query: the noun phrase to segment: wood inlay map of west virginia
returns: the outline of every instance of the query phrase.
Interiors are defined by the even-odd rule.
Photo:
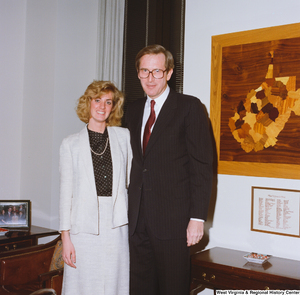
[[[254,162],[259,163],[292,164],[300,165],[300,37],[222,47],[221,111],[220,126],[220,161],[231,162],[229,161],[249,163]]]
[[[252,89],[244,100],[240,102],[233,117],[229,118],[229,126],[233,136],[241,145],[241,148],[248,153],[252,151],[256,152],[272,146],[276,145],[278,136],[285,126],[290,117],[292,111],[298,116],[300,116],[300,89],[296,90],[296,77],[273,77],[273,65],[271,62],[264,82],[256,89]],[[273,52],[270,53],[273,57]]]

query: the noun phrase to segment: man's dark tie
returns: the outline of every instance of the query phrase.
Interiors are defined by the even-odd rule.
[[[145,152],[145,150],[149,140],[151,133],[151,128],[154,123],[156,118],[154,108],[155,102],[152,98],[151,103],[151,112],[147,122],[145,126],[144,134],[143,139],[143,155]]]

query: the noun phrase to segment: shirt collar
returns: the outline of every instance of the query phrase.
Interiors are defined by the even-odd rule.
[[[158,97],[154,99],[155,101],[155,109],[159,109],[160,110],[168,96],[170,91],[170,86],[169,88],[168,84],[164,92]],[[147,99],[146,103],[150,105],[150,103],[152,99],[147,95]]]

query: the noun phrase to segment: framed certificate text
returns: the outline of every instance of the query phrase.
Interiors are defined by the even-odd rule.
[[[300,237],[300,225],[299,221],[300,209],[300,191],[259,187],[252,187],[252,203],[251,226],[251,231],[256,231],[289,236]]]

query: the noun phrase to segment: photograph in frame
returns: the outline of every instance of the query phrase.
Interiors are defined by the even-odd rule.
[[[31,205],[30,200],[0,200],[0,227],[2,228],[13,229],[26,229],[30,228],[31,220]]]

